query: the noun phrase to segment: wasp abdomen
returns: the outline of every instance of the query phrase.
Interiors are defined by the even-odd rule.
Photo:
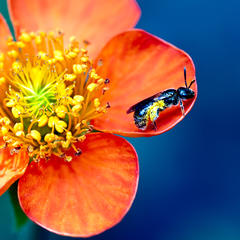
[[[135,109],[134,116],[134,120],[135,124],[139,129],[144,130],[146,129],[148,124],[149,118],[149,110],[152,105],[155,102],[153,101],[149,101],[151,102],[141,104]]]
[[[145,104],[143,104],[136,109],[134,113],[134,118],[135,124],[139,129],[144,130],[146,129],[149,123],[150,122],[154,123],[159,116],[159,113],[165,109],[167,108],[167,106],[164,102],[164,100],[154,101],[156,100],[152,101],[151,101]]]
[[[146,116],[143,116],[141,117],[136,114],[134,114],[134,120],[135,124],[139,129],[144,130],[147,128],[148,122],[148,118],[147,120]]]

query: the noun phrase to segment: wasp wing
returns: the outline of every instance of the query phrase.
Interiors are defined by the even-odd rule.
[[[142,105],[144,105],[153,100],[155,99],[153,98],[158,98],[159,101],[160,100],[164,98],[166,97],[164,95],[163,98],[159,98],[161,96],[162,92],[158,92],[160,93],[154,94],[154,95],[147,98],[135,104],[128,109],[126,113],[128,114],[135,111],[136,109],[137,108]]]

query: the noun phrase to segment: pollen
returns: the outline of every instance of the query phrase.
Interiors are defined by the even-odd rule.
[[[0,136],[5,141],[5,145],[11,148],[11,152],[16,153],[16,149],[25,149],[32,160],[37,161],[42,158],[48,159],[53,154],[62,157],[67,161],[71,161],[72,157],[65,154],[66,149],[72,147],[76,150],[76,154],[80,154],[81,150],[75,148],[73,143],[85,140],[87,134],[93,130],[90,121],[106,112],[109,104],[103,102],[103,95],[108,89],[106,82],[97,72],[94,67],[86,49],[82,47],[75,37],[70,37],[68,48],[65,49],[63,33],[58,31],[57,33],[51,32],[28,33],[24,32],[19,36],[19,41],[13,41],[12,37],[7,40],[6,45],[7,51],[0,53],[0,84],[4,93],[0,95],[1,99],[0,112]]]

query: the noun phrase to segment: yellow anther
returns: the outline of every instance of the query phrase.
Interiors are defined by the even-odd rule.
[[[15,118],[19,118],[20,114],[24,112],[24,111],[23,107],[19,106],[15,107],[12,108],[12,113]]]
[[[105,87],[101,90],[103,90],[103,93],[107,91],[108,90],[110,89],[107,87]]]
[[[16,42],[14,41],[10,41],[12,42],[8,42],[7,45],[8,47],[12,47],[16,46]]]
[[[30,37],[34,39],[36,36],[35,32],[31,32],[29,33]]]
[[[76,41],[76,37],[75,36],[71,36],[69,39],[70,42],[75,42]]]
[[[87,72],[86,71],[88,68],[89,67],[85,64],[83,64],[81,65],[83,72]]]
[[[0,62],[0,70],[3,70],[4,66],[4,63],[2,62]]]
[[[77,47],[73,49],[73,52],[78,53],[80,52],[79,47],[78,49]]]
[[[67,149],[70,145],[70,141],[62,141],[61,144],[63,148]]]
[[[18,137],[24,137],[25,135],[24,131],[18,131],[14,134]]]
[[[38,122],[38,126],[41,127],[45,126],[47,124],[48,120],[48,119],[47,115],[43,114],[39,119]]]
[[[55,33],[52,31],[51,30],[48,34],[48,35],[50,38],[54,38],[55,37]]]
[[[59,105],[61,106],[58,106],[55,110],[56,113],[59,118],[65,118],[65,116],[68,111],[67,107],[63,105]]]
[[[81,48],[81,52],[85,54],[87,53],[87,50],[83,48]]]
[[[16,74],[17,73],[20,71],[20,70],[22,66],[20,62],[16,61],[12,63],[12,68]]]
[[[66,134],[66,138],[67,140],[71,140],[72,138],[72,134],[69,130]]]
[[[20,48],[24,48],[26,45],[21,41],[17,42],[16,43],[17,47]]]
[[[35,41],[36,44],[38,45],[42,43],[42,37],[40,36],[36,36]]]
[[[31,130],[30,134],[33,139],[39,142],[41,141],[41,136],[40,132],[39,132],[36,130]]]
[[[4,77],[0,77],[0,84],[6,83],[5,82],[5,78]]]
[[[7,42],[9,42],[13,41],[13,37],[12,36],[8,36],[7,38]]]
[[[21,143],[19,141],[15,141],[17,142],[12,143],[12,147],[18,147]]]
[[[84,63],[88,62],[88,57],[83,56],[82,58],[81,56],[81,61]]]
[[[95,74],[91,77],[95,80],[97,80],[101,77],[97,74]]]
[[[16,58],[18,57],[18,52],[15,50],[10,50],[12,51],[8,51],[8,53],[7,53],[9,57]]]
[[[87,90],[90,92],[94,91],[98,86],[99,85],[95,83],[91,83],[87,86]]]
[[[45,33],[47,32],[41,31],[40,30],[39,35],[44,38],[44,36],[45,38],[47,34]]]
[[[26,42],[30,42],[31,40],[31,36],[30,35],[26,33],[22,33],[20,37],[19,38],[21,41]]]
[[[97,80],[98,79],[101,77],[97,74],[96,73],[95,69],[92,69],[91,74],[90,72],[90,77]]]
[[[106,81],[102,78],[101,77],[98,81],[97,79],[97,83],[100,84],[104,83]]]
[[[56,125],[56,124],[59,120],[59,118],[55,116],[51,116],[48,121],[48,126],[51,128]]]
[[[64,79],[68,81],[72,81],[76,79],[77,76],[74,74],[65,74],[64,77]]]
[[[15,99],[10,99],[6,104],[7,107],[12,107],[16,105],[16,103]]]
[[[5,57],[3,53],[0,53],[0,61],[4,61]]]
[[[68,58],[71,59],[76,58],[77,57],[77,53],[72,51],[70,51],[67,55]]]
[[[55,127],[57,132],[62,133],[67,126],[67,123],[61,120],[57,122],[56,123]]]
[[[82,108],[82,105],[78,104],[74,106],[73,105],[72,111],[75,113],[79,112]]]
[[[11,122],[8,117],[4,117],[0,119],[0,123],[4,125],[9,125]]]
[[[83,142],[86,138],[86,136],[84,135],[79,137],[78,136],[78,141]]]
[[[9,141],[11,142],[12,140],[10,136],[6,135],[7,136],[3,136],[3,140],[6,142],[10,142]]]
[[[65,101],[66,99],[66,103],[73,105],[73,101],[74,102],[72,98],[68,96],[69,97],[66,97]]]
[[[73,100],[77,102],[78,103],[82,103],[84,101],[84,97],[80,95],[75,95],[73,98]]]
[[[32,145],[28,145],[27,151],[30,153],[31,153],[35,150],[34,149]]]
[[[49,133],[45,135],[44,140],[45,142],[49,143],[54,141],[55,139],[55,135],[53,133]]]
[[[48,147],[45,145],[41,145],[40,148],[40,157],[44,157],[44,153],[47,149]]]
[[[8,133],[9,129],[8,127],[4,126],[2,126],[1,129],[1,134],[4,135]]]
[[[87,124],[87,120],[82,120],[81,122],[85,127]]]
[[[72,161],[72,157],[70,156],[66,156],[65,159],[67,162],[71,162]]]
[[[59,50],[55,50],[54,53],[54,58],[59,61],[63,61],[64,60],[63,53],[63,52]]]
[[[56,63],[56,59],[54,58],[52,59],[47,60],[47,62],[51,65],[55,64]]]
[[[38,54],[41,59],[45,61],[49,58],[48,57],[47,53],[40,51]]]
[[[13,126],[15,127],[13,128],[15,133],[19,131],[23,131],[23,124],[21,123],[17,123]]]
[[[95,98],[94,100],[94,104],[95,108],[98,108],[100,106],[100,102],[99,98]]]
[[[82,65],[78,64],[74,64],[73,67],[73,72],[76,74],[81,74],[83,71]]]

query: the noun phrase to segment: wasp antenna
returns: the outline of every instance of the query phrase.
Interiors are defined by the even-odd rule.
[[[195,79],[193,79],[190,84],[188,88],[190,88],[195,81]]]
[[[187,75],[186,71],[186,67],[184,67],[184,78],[186,89],[187,87],[187,81],[186,80],[187,76],[186,73]]]

